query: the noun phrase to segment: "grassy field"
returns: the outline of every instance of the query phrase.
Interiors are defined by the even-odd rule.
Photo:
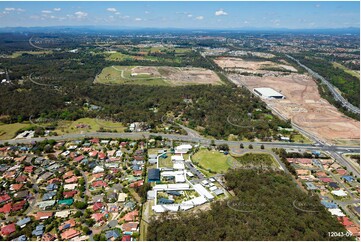
[[[303,134],[295,134],[297,135],[293,135],[293,141],[297,143],[301,143],[310,144],[313,142],[307,138],[308,137],[301,135]]]
[[[159,167],[168,167],[172,168],[173,166],[173,162],[171,160],[171,154],[169,153],[167,153],[167,158],[164,158],[166,159],[160,157],[159,160]]]
[[[268,154],[264,153],[247,153],[241,156],[233,157],[243,166],[248,166],[246,165],[255,166],[271,166],[278,167],[278,164],[272,156]]]
[[[23,128],[29,127],[30,125],[31,124],[21,123],[16,123],[12,124],[0,124],[0,138],[1,140],[5,140],[14,138],[17,131]]]
[[[97,131],[102,127],[105,129],[110,130],[115,130],[118,132],[124,132],[125,128],[122,124],[123,123],[108,121],[92,118],[83,118],[75,121],[60,121],[56,130],[54,131],[57,132],[59,136],[60,135],[70,133],[92,132],[96,132]],[[78,128],[75,126],[80,124],[89,125],[89,127],[87,128]]]
[[[227,159],[233,159],[232,156],[228,155],[224,155],[224,154],[217,151],[210,151],[206,149],[202,149],[192,156],[192,160],[199,163],[199,165],[203,167],[205,169],[210,169],[213,171],[218,172],[216,173],[226,172],[230,166],[228,162],[227,163]]]
[[[334,67],[339,68],[343,70],[347,73],[353,76],[360,78],[360,74],[359,71],[353,70],[351,70],[339,63],[335,62],[332,63]]]
[[[107,67],[103,69],[101,73],[95,78],[95,83],[106,84],[127,84],[150,85],[171,85],[165,81],[164,81],[162,77],[153,77],[145,75],[131,76],[131,69],[135,67],[129,66],[110,66],[112,67]]]
[[[41,55],[50,54],[53,52],[50,50],[45,50],[43,51],[17,51],[13,53],[8,57],[12,58],[16,58],[19,57],[23,54],[37,55]]]

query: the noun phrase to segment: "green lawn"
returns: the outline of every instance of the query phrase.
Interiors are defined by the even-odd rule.
[[[43,51],[17,51],[13,53],[8,57],[12,58],[16,58],[19,57],[23,54],[36,55],[43,55],[50,54],[53,52],[50,50],[45,50]]]
[[[30,124],[18,123],[14,123],[12,124],[1,124],[0,127],[0,138],[1,140],[5,140],[14,138],[17,131],[23,128],[29,127],[31,126]]]
[[[136,76],[131,76],[131,70],[134,66],[110,66],[112,67],[107,67],[103,69],[101,73],[95,78],[95,83],[108,84],[127,84],[150,85],[170,85],[168,82],[164,81],[162,77],[154,77],[142,75]]]
[[[159,160],[159,167],[171,167],[172,169],[173,165],[173,162],[171,160],[171,154],[169,153],[167,153],[167,158],[164,158],[166,159],[160,157]]]
[[[75,121],[62,121],[58,122],[58,126],[56,130],[54,131],[57,132],[59,136],[60,135],[68,133],[72,133],[91,132],[95,132],[101,128],[102,126],[104,129],[111,130],[117,130],[117,132],[124,132],[125,128],[122,124],[123,123],[117,122],[107,121],[99,119],[93,118],[82,118]],[[77,128],[75,127],[79,124],[85,124],[91,126],[88,128]]]
[[[229,162],[227,162],[227,159],[233,159],[232,156],[228,155],[224,155],[224,154],[217,151],[210,151],[206,149],[202,149],[192,156],[192,160],[199,163],[199,165],[205,169],[210,169],[213,171],[218,172],[216,173],[226,172],[230,166]]]

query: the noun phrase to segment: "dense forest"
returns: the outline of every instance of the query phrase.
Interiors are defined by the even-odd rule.
[[[188,213],[179,213],[174,216],[162,214],[158,220],[153,219],[148,226],[147,240],[161,240],[165,241],[184,240],[227,240],[231,241],[260,240],[281,240],[285,241],[304,240],[351,240],[351,237],[329,237],[329,231],[347,232],[342,226],[319,202],[317,196],[310,196],[296,187],[290,176],[283,173],[255,170],[231,170],[226,175],[227,186],[235,192],[235,197],[226,201],[218,201],[211,204],[211,210]]]

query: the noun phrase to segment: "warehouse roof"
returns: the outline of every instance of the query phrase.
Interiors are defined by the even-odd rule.
[[[278,92],[271,88],[254,88],[254,90],[261,94],[263,96],[269,97],[276,96],[283,96],[282,94]]]

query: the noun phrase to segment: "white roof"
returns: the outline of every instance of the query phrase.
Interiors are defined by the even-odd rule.
[[[192,201],[194,205],[201,205],[207,202],[207,201],[204,197],[200,196],[198,197],[197,197],[191,200]]]
[[[278,92],[271,88],[254,88],[254,90],[255,90],[260,93],[261,93],[262,96],[267,96],[265,97],[274,96],[283,96],[282,94]]]
[[[177,146],[176,149],[192,149],[192,145],[188,144],[184,144]]]
[[[174,211],[174,212],[178,211],[180,206],[177,204],[167,204],[163,205],[156,205],[152,206],[152,209],[157,213],[161,213],[167,211]]]
[[[160,184],[156,185],[152,188],[158,190],[167,189],[168,186],[165,184]]]
[[[92,174],[93,172],[93,174],[97,173],[104,172],[104,168],[99,166],[96,166],[93,170]]]
[[[197,184],[193,186],[196,191],[201,195],[207,198],[207,199],[211,199],[210,200],[214,198],[214,196],[204,188],[201,184]]]
[[[189,189],[189,184],[185,183],[180,183],[178,184],[168,184],[168,189],[178,189],[180,190],[185,189]]]
[[[336,191],[332,191],[331,193],[337,196],[342,197],[347,196],[347,193],[345,191],[341,190],[334,190]]]
[[[72,190],[76,188],[77,187],[77,183],[73,183],[75,184],[68,184],[64,185],[64,190]]]
[[[55,217],[66,218],[70,215],[70,210],[63,210],[65,211],[60,211],[55,213]]]
[[[184,175],[176,175],[175,178],[175,182],[178,183],[180,182],[181,183],[185,182],[185,178]]]
[[[172,157],[171,155],[171,160],[174,161],[184,161],[184,159],[182,155],[173,155]]]
[[[213,191],[217,189],[217,187],[215,186],[213,186],[208,189],[211,191]]]
[[[338,208],[334,208],[336,209],[328,209],[329,212],[333,215],[335,215],[339,217],[343,217],[346,215]]]
[[[189,172],[186,173],[186,174],[191,177],[195,176],[192,174],[194,173]]]
[[[184,164],[182,163],[174,163],[173,168],[174,169],[180,170],[184,170],[185,168]]]

